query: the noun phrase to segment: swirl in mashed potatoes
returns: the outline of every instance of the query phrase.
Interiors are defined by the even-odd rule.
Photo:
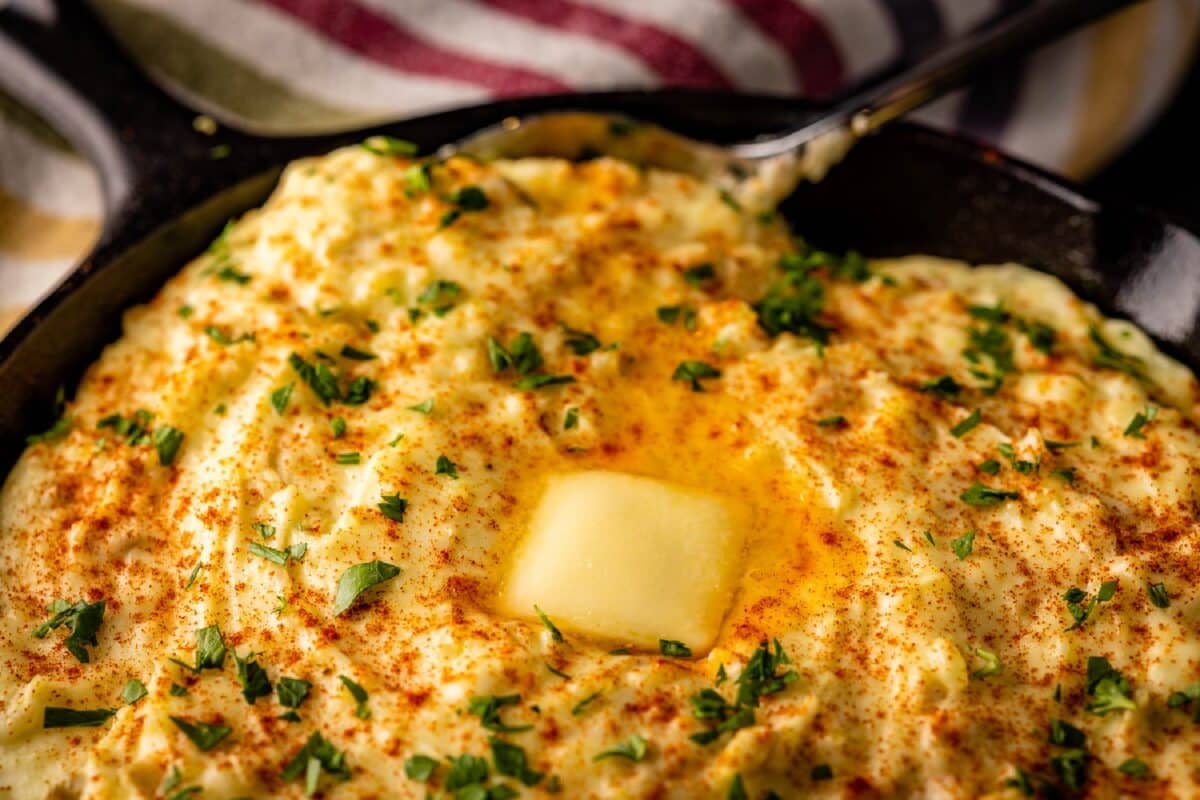
[[[926,257],[874,262],[810,250],[775,216],[751,214],[691,178],[610,161],[421,162],[361,147],[291,165],[269,203],[236,223],[146,305],[127,312],[123,335],[87,373],[60,423],[28,447],[0,495],[0,797],[543,797],[1015,797],[1031,792],[1190,797],[1200,789],[1200,682],[1197,381],[1130,324],[1106,319],[1053,278],[1013,265],[974,268]]]

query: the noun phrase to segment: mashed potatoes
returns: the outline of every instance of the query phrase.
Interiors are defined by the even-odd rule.
[[[810,251],[777,219],[749,214],[693,179],[607,161],[422,164],[358,147],[293,165],[267,206],[238,222],[147,305],[127,312],[124,335],[88,372],[61,423],[30,445],[0,495],[0,797],[531,797],[1018,796],[1052,787],[1098,795],[1195,796],[1200,787],[1200,650],[1196,508],[1200,476],[1196,380],[1128,324],[1106,320],[1052,278],[1013,265],[977,268],[923,257],[876,263]]]

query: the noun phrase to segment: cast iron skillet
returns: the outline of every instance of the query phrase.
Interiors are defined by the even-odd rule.
[[[0,475],[6,473],[24,446],[24,436],[53,422],[53,396],[60,385],[70,389],[104,346],[119,336],[121,310],[152,297],[161,285],[212,240],[226,220],[264,202],[285,163],[381,132],[413,141],[426,151],[510,115],[569,108],[620,111],[706,140],[733,141],[794,125],[814,109],[785,99],[709,92],[625,92],[514,100],[448,112],[342,135],[270,140],[224,130],[212,139],[192,131],[194,114],[148,83],[80,3],[63,3],[55,26],[45,27],[0,11],[0,85],[63,131],[100,169],[108,216],[100,242],[84,262],[0,343]],[[974,143],[913,125],[898,125],[864,142],[820,184],[803,186],[782,209],[795,230],[816,245],[833,249],[857,248],[871,257],[923,253],[981,262],[1016,261],[1054,273],[1107,312],[1125,315],[1156,336],[1161,346],[1196,370],[1200,362],[1200,239],[1149,211],[1098,203],[1061,181]],[[217,143],[230,146],[229,157],[212,161],[209,150]]]

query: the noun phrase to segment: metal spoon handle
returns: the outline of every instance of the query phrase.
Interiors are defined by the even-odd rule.
[[[802,148],[819,134],[837,130],[847,130],[856,138],[866,134],[928,102],[968,83],[982,72],[1015,55],[1026,53],[1075,29],[1140,0],[1043,0],[998,22],[951,41],[925,57],[882,80],[845,98],[818,119],[799,128],[773,137],[736,145],[733,149],[739,157],[762,159],[786,154]]]

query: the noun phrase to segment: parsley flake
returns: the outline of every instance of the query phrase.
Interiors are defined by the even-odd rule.
[[[491,747],[493,760],[498,774],[514,777],[527,786],[533,786],[539,783],[544,777],[544,773],[538,772],[529,767],[527,756],[524,749],[516,745],[504,741],[494,736],[490,736],[488,740]]]
[[[192,722],[184,718],[176,716],[168,717],[182,733],[190,739],[197,748],[205,752],[212,750],[232,732],[232,728],[222,724],[212,724],[200,722]]]
[[[673,640],[659,639],[659,652],[664,656],[674,658],[692,658],[692,652],[688,646],[681,642]]]
[[[1130,438],[1145,439],[1143,431],[1144,427],[1152,421],[1157,416],[1158,408],[1153,406],[1147,406],[1145,410],[1136,414],[1122,434]]]
[[[365,689],[360,685],[344,675],[339,675],[339,679],[356,703],[355,716],[361,720],[366,720],[370,718],[371,712],[367,705],[369,696]]]
[[[599,761],[610,758],[623,758],[635,762],[642,761],[647,752],[647,741],[639,734],[634,734],[628,739],[594,756],[593,761]]]
[[[959,560],[964,560],[972,554],[976,534],[976,530],[970,530],[962,536],[951,540],[951,546],[953,551]]]
[[[400,498],[398,494],[381,495],[381,501],[378,505],[379,510],[383,513],[385,517],[396,522],[403,522],[405,513],[408,505],[407,500]]]
[[[503,722],[500,716],[502,708],[520,704],[520,695],[515,694],[497,696],[493,695],[471,697],[468,706],[468,712],[480,718],[482,726],[486,729],[502,733],[514,733],[532,729],[533,725],[509,725]]]
[[[134,678],[127,681],[121,692],[121,698],[126,704],[130,705],[147,696],[149,692],[143,683],[138,679]]]
[[[973,429],[981,422],[982,416],[980,408],[976,408],[973,412],[952,427],[950,431],[954,437],[960,438]]]
[[[85,710],[51,706],[45,706],[43,712],[43,729],[48,729],[70,727],[100,727],[117,713],[115,709],[97,709]]]
[[[1147,591],[1153,605],[1161,609],[1165,609],[1169,607],[1170,603],[1170,598],[1167,590],[1163,582],[1147,584]]]
[[[368,589],[396,577],[401,571],[399,567],[377,560],[353,565],[340,575],[335,597],[333,612],[335,616],[339,616],[350,608],[359,596]]]
[[[415,754],[406,760],[404,766],[405,774],[409,779],[421,782],[428,782],[434,775],[438,766],[437,760],[428,756],[420,754]]]
[[[703,361],[689,360],[678,364],[672,376],[672,380],[690,382],[693,392],[704,392],[701,380],[720,378],[722,374],[720,370]]]
[[[234,657],[236,664],[237,678],[242,688],[242,693],[247,703],[253,705],[259,697],[269,697],[272,692],[272,686],[265,670],[258,662],[255,654],[251,652],[244,658],[240,657],[235,650]]]
[[[81,663],[90,663],[90,657],[87,646],[94,647],[98,645],[97,633],[102,622],[106,604],[103,600],[92,603],[82,600],[70,605],[62,599],[57,599],[46,609],[52,614],[51,618],[33,631],[33,636],[40,639],[45,638],[50,631],[65,626],[70,632],[64,642],[68,651]]]
[[[459,478],[457,465],[445,455],[439,455],[436,462],[435,471],[435,475],[445,475],[453,479]]]
[[[553,641],[561,643],[565,641],[563,634],[545,613],[535,604],[534,609],[540,620],[550,633]]]
[[[994,489],[980,483],[976,482],[960,495],[960,499],[970,505],[980,507],[996,505],[1005,501],[1019,498],[1019,492]]]

